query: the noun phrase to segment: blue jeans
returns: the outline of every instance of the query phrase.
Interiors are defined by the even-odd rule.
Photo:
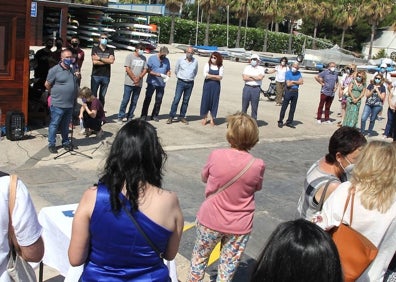
[[[245,85],[243,89],[242,98],[242,112],[247,114],[247,110],[249,106],[249,102],[251,105],[251,117],[256,120],[257,120],[257,111],[259,102],[260,94],[260,87],[253,87]]]
[[[147,117],[148,110],[154,91],[156,91],[155,103],[153,109],[152,113],[152,117],[157,117],[159,114],[160,108],[162,103],[162,99],[164,94],[164,86],[155,86],[151,84],[147,84],[147,86],[141,114],[142,117]]]
[[[280,114],[278,122],[282,122],[283,124],[283,121],[287,107],[288,107],[290,101],[290,108],[288,118],[286,122],[286,124],[290,124],[292,123],[294,119],[294,115],[298,98],[298,91],[290,91],[286,90],[285,93],[281,108]]]
[[[58,127],[59,127],[61,133],[62,139],[62,146],[70,143],[68,135],[69,133],[69,124],[72,120],[72,116],[73,108],[64,108],[56,107],[51,105],[50,109],[51,113],[51,120],[48,129],[48,138],[49,146],[56,146],[56,135]]]
[[[125,117],[130,118],[132,118],[134,113],[141,90],[141,86],[136,86],[124,85],[124,92],[119,111],[118,116],[119,120]],[[127,115],[125,112],[128,104],[130,100],[131,100],[128,112]],[[132,97],[131,99],[131,95],[132,93]]]
[[[370,121],[367,134],[371,134],[374,127],[375,121],[377,118],[378,113],[382,110],[382,106],[381,105],[377,105],[373,106],[365,105],[363,111],[361,118],[361,129],[360,127],[361,133],[365,133],[366,123],[367,120],[370,115]]]
[[[104,76],[91,76],[91,88],[92,94],[96,97],[98,97],[98,90],[100,86],[99,94],[99,98],[104,108],[105,102],[105,98],[107,91],[108,86],[110,81],[110,77]]]
[[[392,123],[393,125],[393,119],[394,113],[390,107],[388,107],[387,116],[387,121],[385,129],[384,134],[386,137],[393,137],[393,128]]]
[[[182,95],[183,95],[183,99],[180,111],[180,117],[183,118],[186,116],[187,109],[189,101],[192,91],[194,85],[194,81],[186,82],[178,78],[176,87],[175,94],[171,108],[170,115],[169,113],[170,117],[171,118],[175,117],[178,105]]]

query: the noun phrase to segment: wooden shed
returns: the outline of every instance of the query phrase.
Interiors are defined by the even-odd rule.
[[[30,28],[31,0],[13,0],[2,6],[0,10],[0,108],[2,113],[0,121],[2,127],[5,123],[5,118],[7,111],[16,110],[22,111],[27,119],[28,103],[29,64],[29,50]]]

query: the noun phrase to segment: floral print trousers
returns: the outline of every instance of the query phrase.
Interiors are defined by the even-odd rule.
[[[204,226],[197,222],[196,227],[196,239],[191,260],[189,276],[187,282],[193,282],[200,281],[204,278],[205,272],[210,255],[212,251],[219,242],[221,243],[221,251],[217,274],[217,280],[222,282],[231,281],[235,273],[240,261],[242,255],[245,250],[246,245],[249,239],[250,233],[241,235],[231,234],[227,234],[213,230]]]

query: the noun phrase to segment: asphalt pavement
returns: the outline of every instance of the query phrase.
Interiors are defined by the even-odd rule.
[[[326,153],[328,140],[332,133],[336,130],[340,105],[338,101],[333,101],[331,118],[335,122],[331,125],[317,124],[315,117],[319,98],[319,85],[313,78],[316,73],[302,70],[304,83],[300,90],[294,124],[296,128],[278,128],[277,123],[280,107],[265,97],[260,101],[258,113],[258,124],[260,131],[260,142],[251,150],[254,156],[264,159],[266,166],[262,191],[256,194],[256,208],[253,231],[241,265],[234,281],[249,281],[249,272],[255,259],[263,247],[268,236],[279,223],[294,218],[298,198],[302,188],[305,174],[310,165]],[[100,140],[94,136],[86,137],[78,134],[79,126],[74,130],[73,143],[77,147],[74,152],[67,152],[54,160],[55,155],[49,153],[47,146],[48,127],[35,120],[30,126],[23,140],[11,141],[3,137],[0,143],[0,170],[18,174],[28,187],[38,212],[44,207],[74,203],[78,202],[84,190],[96,183],[115,134],[123,124],[116,123],[117,115],[123,92],[124,72],[124,60],[129,51],[116,51],[111,80],[106,99],[107,123],[103,126],[104,134]],[[226,116],[241,109],[243,83],[241,75],[246,63],[224,60],[224,77],[221,83],[221,92],[219,109],[215,127],[201,125],[199,113],[203,81],[202,68],[209,58],[196,56],[199,62],[199,71],[189,105],[187,115],[189,126],[179,122],[166,124],[176,85],[176,79],[173,74],[167,84],[158,122],[149,121],[155,126],[168,157],[165,169],[164,188],[175,191],[178,195],[185,219],[186,225],[194,222],[196,213],[204,198],[204,185],[200,179],[200,171],[212,149],[229,146],[225,140],[226,126]],[[185,281],[195,235],[192,227],[184,233],[176,262],[180,281]],[[82,69],[82,86],[89,86],[91,69],[90,50],[85,48],[86,56]],[[64,279],[55,270],[45,266],[45,281],[58,282]],[[178,58],[184,56],[183,51],[167,44],[170,50],[169,57],[172,69]],[[369,139],[381,139],[386,120],[376,122],[375,129],[378,135]],[[135,114],[139,118],[145,90],[143,87]],[[208,269],[207,282],[214,272],[215,264]],[[268,74],[264,79],[264,89],[268,87]]]

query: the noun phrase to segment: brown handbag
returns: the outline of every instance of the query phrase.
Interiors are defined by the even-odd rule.
[[[377,247],[363,235],[351,227],[353,215],[353,209],[355,190],[351,189],[346,200],[340,226],[332,228],[329,232],[336,246],[339,254],[344,276],[344,282],[354,281],[360,276],[375,258],[378,252]],[[351,199],[350,225],[342,223],[345,213],[347,207],[350,199]]]

